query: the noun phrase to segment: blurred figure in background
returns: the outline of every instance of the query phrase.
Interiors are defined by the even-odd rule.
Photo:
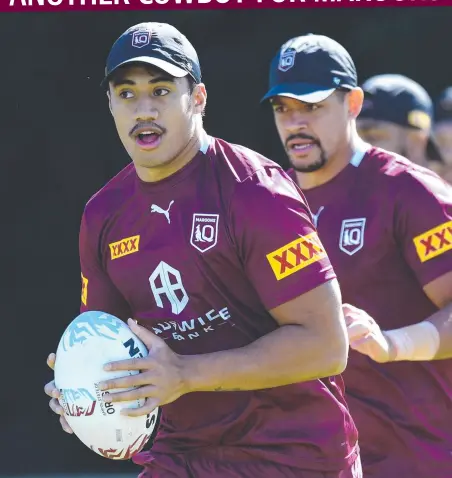
[[[358,134],[367,142],[375,146],[401,155],[420,165],[427,167],[439,173],[442,165],[442,160],[439,149],[432,137],[433,103],[427,91],[420,85],[414,81],[402,75],[394,74],[376,75],[366,81],[362,86],[365,96],[362,110],[357,120]]]
[[[347,403],[357,427],[364,478],[452,478],[452,360],[444,360],[452,356],[452,188],[431,171],[399,155],[373,147],[359,138],[355,127],[364,99],[353,60],[344,47],[330,38],[320,35],[306,35],[286,41],[272,60],[269,73],[269,89],[263,99],[271,104],[277,130],[291,166],[288,173],[301,189],[313,214],[315,226],[339,279],[351,350],[344,376]],[[403,128],[392,130],[402,150],[413,146],[403,139]],[[400,117],[393,118],[403,126],[401,108],[394,108]],[[326,426],[319,421],[319,436],[323,436]],[[425,128],[419,135],[427,143],[428,135]],[[407,118],[420,120],[426,116],[412,114]],[[298,257],[298,251],[293,246],[289,257]],[[406,110],[412,112],[420,109],[417,105]]]
[[[442,177],[449,182],[452,183],[452,87],[447,87],[440,95],[435,102],[434,122],[434,134],[442,157],[444,162],[443,166],[439,172]]]

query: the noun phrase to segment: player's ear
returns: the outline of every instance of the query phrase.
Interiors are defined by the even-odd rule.
[[[199,84],[195,85],[192,95],[193,105],[195,114],[203,114],[206,106],[207,96],[206,86],[202,83]]]
[[[427,132],[423,131],[407,129],[404,133],[405,133],[405,145],[404,149],[408,158],[415,163],[419,164],[423,164],[426,159],[425,155],[428,139],[429,136]]]
[[[347,103],[349,114],[352,119],[356,119],[361,111],[363,103],[364,97],[364,93],[362,89],[357,87],[351,90],[347,95]]]
[[[106,93],[108,100],[109,109],[111,114],[112,114],[112,112],[111,97],[110,92],[109,89]]]

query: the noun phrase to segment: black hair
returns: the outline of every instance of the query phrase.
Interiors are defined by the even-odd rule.
[[[191,75],[187,75],[188,87],[190,95],[193,92],[195,88],[198,83],[195,80]]]
[[[338,88],[337,90],[336,88],[336,92],[339,100],[343,102],[344,100],[345,102],[346,95],[352,91],[351,89],[345,88]]]

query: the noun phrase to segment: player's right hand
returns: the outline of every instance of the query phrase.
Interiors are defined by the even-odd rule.
[[[60,415],[60,423],[64,431],[68,433],[72,434],[73,432],[66,420],[64,416],[64,411],[59,403],[58,399],[60,395],[58,390],[55,386],[55,382],[53,380],[46,384],[44,388],[45,393],[51,398],[49,405],[52,411],[59,415]],[[56,355],[53,353],[48,356],[47,360],[47,364],[53,371],[54,369]]]
[[[385,363],[394,359],[394,352],[392,344],[381,330],[379,326],[373,318],[363,310],[347,303],[342,306],[348,333],[350,348],[363,354],[368,356],[375,361],[379,363]]]

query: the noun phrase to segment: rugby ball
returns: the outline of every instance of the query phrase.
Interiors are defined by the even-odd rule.
[[[102,367],[108,362],[146,356],[148,352],[145,346],[123,321],[116,317],[99,311],[89,311],[81,314],[70,323],[62,335],[57,349],[54,373],[55,384],[61,393],[59,401],[64,410],[65,418],[77,437],[89,448],[105,458],[116,460],[127,460],[143,449],[156,427],[158,415],[158,408],[146,416],[134,417],[127,417],[120,414],[120,410],[125,407],[138,407],[144,404],[145,399],[123,402],[105,403],[102,398],[104,393],[98,387],[98,383],[104,380],[136,374],[139,371],[125,371],[105,372]],[[129,390],[130,389],[110,390],[110,392]]]

